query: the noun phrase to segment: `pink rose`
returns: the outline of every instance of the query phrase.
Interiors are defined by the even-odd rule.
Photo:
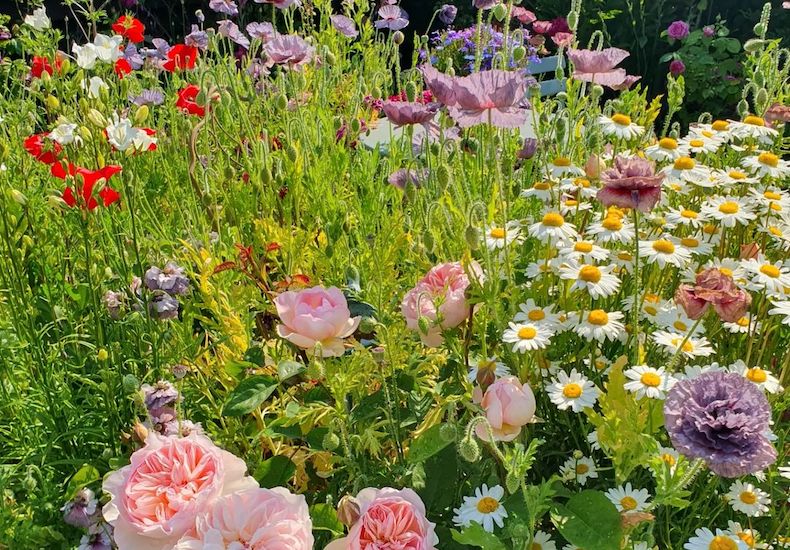
[[[675,298],[676,303],[682,307],[691,319],[699,319],[704,315],[708,307],[712,305],[718,316],[725,322],[735,322],[745,315],[751,304],[751,295],[737,286],[730,276],[715,268],[711,268],[697,274],[695,286],[684,284],[679,286],[676,291]]]
[[[185,438],[164,437],[152,432],[146,440],[146,445],[131,455],[131,464],[105,477],[102,489],[112,497],[103,509],[103,516],[114,528],[114,537],[119,550],[170,550],[181,537],[195,526],[196,517],[207,510],[216,498],[240,490],[257,487],[255,480],[245,475],[246,467],[244,461],[219,448],[203,435],[192,434]]]
[[[469,277],[460,262],[441,264],[433,268],[405,296],[401,305],[401,310],[407,322],[407,327],[418,332],[424,344],[431,347],[439,347],[443,341],[441,331],[457,326],[467,319],[469,312],[469,306],[465,294],[470,282]],[[470,273],[482,282],[482,268],[474,261],[470,266]],[[430,324],[426,335],[419,327],[419,317],[424,317]]]
[[[435,524],[426,519],[424,505],[419,496],[411,489],[398,490],[386,487],[381,489],[371,488],[363,489],[355,498],[360,510],[360,516],[350,528],[347,536],[330,543],[324,550],[370,550],[387,549],[410,550],[435,550],[438,539],[434,530]]]
[[[325,289],[321,285],[297,292],[289,291],[280,294],[274,301],[282,324],[277,327],[278,334],[300,348],[312,351],[318,342],[322,345],[322,357],[339,357],[345,352],[343,339],[351,335],[358,328],[361,317],[351,318],[346,299],[339,289],[332,287]]]
[[[481,392],[479,388],[475,388],[474,400],[480,404],[485,411],[486,418],[491,426],[494,438],[498,441],[511,441],[518,436],[523,426],[531,422],[536,410],[536,400],[529,384],[522,384],[516,376],[507,376],[497,380],[489,386],[481,400]],[[489,441],[489,434],[485,425],[477,424],[476,429],[477,436],[486,441]]]
[[[312,534],[312,524],[305,498],[301,495],[294,495],[284,488],[278,487],[273,489],[255,488],[238,492],[216,499],[206,511],[197,517],[195,529],[180,540],[173,550],[211,550],[221,548],[241,548],[273,550],[312,550],[314,541]]]

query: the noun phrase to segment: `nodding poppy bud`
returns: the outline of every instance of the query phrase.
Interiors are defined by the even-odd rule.
[[[350,125],[351,130],[354,134],[358,134],[361,130],[361,124],[359,120],[360,119],[355,118],[351,120]]]
[[[765,45],[765,41],[758,39],[750,39],[743,45],[743,49],[748,53],[754,53],[762,49]]]
[[[336,63],[336,57],[334,53],[332,52],[328,52],[324,55],[326,60],[329,65],[335,65]]]
[[[569,13],[566,19],[568,26],[571,30],[575,30],[577,28],[579,20],[578,17],[578,13],[574,11],[570,13]]]
[[[423,236],[423,243],[425,246],[426,251],[430,253],[434,251],[435,241],[433,236],[430,230],[426,230]]]
[[[341,117],[337,116],[333,118],[333,129],[336,133],[338,131],[342,128],[343,124],[343,121]]]
[[[409,102],[415,102],[417,95],[417,90],[416,86],[414,82],[407,82],[405,89],[406,97]]]
[[[375,99],[381,99],[382,95],[382,90],[378,87],[374,87],[371,92],[371,96]]]
[[[509,471],[506,476],[505,482],[508,493],[513,494],[517,492],[520,487],[521,482],[519,478],[515,474],[513,471]]]
[[[495,18],[499,21],[503,21],[508,13],[508,8],[505,4],[499,3],[494,7],[493,14]]]
[[[264,167],[261,171],[260,175],[261,177],[261,183],[265,186],[267,186],[271,184],[273,180],[273,177],[270,171],[267,167]]]
[[[480,230],[470,225],[466,227],[465,234],[465,239],[467,243],[471,250],[475,250],[478,248],[480,240]]]
[[[288,101],[287,97],[283,94],[279,94],[276,98],[275,103],[276,108],[281,111],[285,111],[287,109]]]
[[[406,181],[404,188],[404,194],[408,201],[413,202],[416,198],[416,192],[417,188],[412,181]]]
[[[411,476],[411,484],[413,488],[419,490],[424,488],[426,483],[426,473],[422,462],[418,462],[413,466]]]
[[[297,158],[298,153],[294,145],[290,143],[285,147],[285,151],[288,158],[291,162],[295,162]]]
[[[741,118],[745,118],[749,113],[749,106],[748,102],[744,99],[743,99],[741,100],[740,100],[737,106],[737,111],[739,115]]]
[[[133,374],[128,374],[123,377],[122,382],[122,387],[126,393],[136,393],[140,386],[139,380]]]
[[[451,178],[451,174],[449,169],[447,165],[441,164],[436,170],[436,178],[439,185],[439,189],[443,192],[448,188]]]
[[[753,28],[753,30],[754,34],[761,37],[761,38],[765,35],[766,31],[766,27],[765,26],[762,22],[758,22]]]
[[[148,117],[149,113],[149,107],[146,105],[141,105],[136,111],[133,118],[134,124],[140,126],[145,122]]]
[[[478,443],[471,437],[466,437],[458,444],[458,450],[461,457],[468,462],[477,462],[480,458],[480,448]]]
[[[332,451],[336,450],[340,444],[340,440],[338,436],[333,432],[329,431],[324,437],[322,441],[322,446],[325,450]]]
[[[457,430],[455,425],[450,423],[442,424],[439,430],[439,434],[441,439],[446,442],[452,442],[456,440],[457,436]]]
[[[405,38],[404,34],[400,31],[395,31],[392,36],[392,40],[396,45],[400,45],[404,42]]]
[[[418,320],[418,327],[421,334],[427,335],[430,330],[430,322],[428,318],[421,316]]]
[[[522,60],[526,57],[527,52],[525,47],[519,45],[514,48],[512,53],[513,59],[517,62],[518,62]]]
[[[603,87],[598,84],[596,84],[592,86],[591,92],[593,99],[597,99],[601,97],[603,95],[604,91]]]

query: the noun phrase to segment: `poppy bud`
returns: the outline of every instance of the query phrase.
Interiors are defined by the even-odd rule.
[[[493,14],[495,18],[499,21],[503,21],[507,15],[508,11],[508,6],[502,3],[499,3],[494,7]]]
[[[566,20],[569,28],[575,31],[578,25],[579,20],[578,17],[578,12],[573,11],[568,14]]]
[[[91,132],[87,126],[81,126],[77,129],[80,136],[81,136],[83,140],[87,141],[91,140],[93,136]]]
[[[337,511],[337,517],[340,522],[347,527],[351,527],[356,523],[360,516],[360,508],[358,503],[355,498],[349,495],[346,495],[340,500]]]
[[[407,99],[410,103],[416,101],[417,91],[416,85],[412,82],[407,82],[405,89]]]
[[[506,476],[505,482],[508,493],[513,494],[519,490],[520,486],[520,481],[513,471],[509,471]]]
[[[51,95],[46,97],[45,102],[46,106],[49,111],[53,111],[57,110],[60,105],[60,103],[56,96],[52,96]]]
[[[404,42],[405,38],[404,34],[400,31],[395,31],[392,36],[392,40],[394,44],[399,45],[400,45]]]
[[[276,98],[275,101],[275,105],[278,110],[283,111],[287,109],[288,101],[287,97],[283,94],[279,94]]]
[[[87,117],[90,122],[96,126],[103,129],[109,124],[103,114],[97,110],[92,108],[88,112]]]
[[[333,118],[333,129],[336,133],[338,131],[342,128],[343,124],[342,118],[338,116],[337,116]]]
[[[472,437],[466,437],[458,444],[458,450],[461,457],[465,460],[472,463],[477,462],[480,458],[480,448],[477,442]]]
[[[361,124],[359,120],[360,119],[355,118],[351,120],[350,124],[350,128],[353,133],[354,134],[358,134],[361,130]]]
[[[378,87],[374,87],[371,92],[371,96],[375,99],[381,99],[382,95],[382,90]]]
[[[309,364],[306,373],[309,379],[318,380],[325,378],[325,369],[323,363],[315,358],[322,356],[322,347],[320,343],[317,342],[313,350],[314,358]]]
[[[745,118],[749,113],[749,106],[748,102],[744,99],[742,99],[737,105],[737,111],[739,115],[741,118]]]
[[[447,165],[442,164],[437,167],[436,172],[436,178],[439,185],[439,188],[442,192],[446,190],[449,185],[451,178],[451,174],[449,169]]]
[[[475,250],[478,248],[480,239],[480,230],[470,225],[465,229],[465,239],[467,244],[471,250]]]
[[[762,112],[767,108],[768,98],[767,90],[764,88],[760,88],[757,92],[755,96],[755,103],[758,112]]]
[[[602,86],[598,84],[596,84],[592,86],[591,93],[593,99],[596,100],[602,96],[604,92],[604,90]]]
[[[425,316],[420,316],[418,320],[418,327],[421,334],[426,335],[429,333],[430,327],[430,321]]]
[[[755,35],[762,37],[764,36],[766,32],[766,26],[761,22],[763,21],[759,22],[753,27],[753,31]]]
[[[285,147],[285,151],[288,158],[291,162],[295,162],[299,153],[297,151],[293,144],[290,143]]]
[[[122,387],[126,393],[130,393],[137,392],[140,386],[140,382],[133,374],[128,374],[123,377],[122,382]]]
[[[15,189],[10,189],[10,194],[13,200],[19,204],[25,206],[28,200],[26,196],[21,192]]]
[[[322,446],[325,450],[332,451],[336,450],[340,444],[340,440],[338,436],[333,432],[329,430],[322,440]]]
[[[456,440],[457,434],[457,430],[455,425],[450,423],[442,424],[439,430],[439,434],[441,439],[446,442],[452,442]]]
[[[423,243],[426,249],[430,254],[434,251],[435,241],[433,236],[429,229],[423,234]]]
[[[137,110],[134,115],[133,120],[136,125],[140,126],[145,122],[148,117],[149,113],[149,109],[147,105],[141,105]]]
[[[557,93],[555,97],[558,101],[563,103],[567,101],[568,97],[566,92],[562,91]]]
[[[417,188],[411,181],[407,181],[404,187],[404,194],[407,200],[413,202],[416,198],[416,192]]]
[[[765,44],[765,41],[758,39],[751,39],[747,40],[743,46],[744,51],[748,53],[755,53],[763,48]]]
[[[328,51],[324,56],[326,60],[329,65],[335,65],[336,63],[336,57],[334,53],[330,51]]]
[[[521,61],[522,60],[526,57],[526,49],[522,46],[519,45],[514,48],[512,53],[513,59],[517,62]]]

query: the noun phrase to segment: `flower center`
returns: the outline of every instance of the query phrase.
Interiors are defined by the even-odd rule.
[[[620,500],[620,504],[624,511],[628,511],[635,510],[638,504],[634,498],[629,496],[625,496]]]
[[[769,208],[772,210],[777,212],[782,210],[782,209],[781,205],[775,202],[771,202]]]
[[[527,315],[530,320],[533,321],[539,321],[544,319],[546,315],[542,309],[534,309],[530,311],[529,311]]]
[[[577,463],[575,470],[577,475],[583,475],[589,472],[589,466],[583,463],[579,463],[578,465]]]
[[[765,264],[760,268],[760,272],[769,277],[773,278],[777,278],[781,275],[780,269],[773,265],[769,264]]]
[[[700,243],[697,239],[691,238],[684,238],[680,241],[683,246],[684,246],[688,248],[694,248],[698,247]]]
[[[585,265],[580,269],[579,274],[580,279],[586,282],[594,283],[598,283],[601,279],[602,275],[601,271],[595,266],[589,265]]]
[[[600,371],[604,370],[608,364],[604,361],[599,359],[594,362],[594,364],[595,368]]]
[[[499,508],[499,503],[496,499],[487,496],[480,499],[477,504],[477,509],[480,513],[485,514],[489,514],[495,511]]]
[[[730,215],[735,214],[739,212],[740,207],[738,203],[733,201],[726,201],[721,204],[718,209],[721,213]]]
[[[774,200],[777,201],[782,199],[782,195],[779,193],[772,191],[767,191],[764,193],[764,197],[770,200]]]
[[[643,308],[644,312],[648,314],[649,315],[653,316],[657,315],[658,312],[656,308],[648,305]]]
[[[729,124],[727,121],[721,120],[717,120],[712,123],[712,129],[716,131],[725,131],[729,128]]]
[[[582,392],[582,388],[579,384],[575,383],[568,383],[563,389],[563,395],[567,398],[575,399],[581,396]]]
[[[749,319],[746,317],[742,317],[735,323],[741,327],[748,327],[749,325]]]
[[[665,453],[661,455],[662,462],[663,461],[670,466],[674,465],[676,461],[674,456],[668,453]]]
[[[590,186],[590,181],[584,178],[577,178],[574,180],[574,184],[579,187],[585,188],[589,188]]]
[[[621,230],[623,226],[622,222],[619,218],[612,216],[608,216],[603,220],[602,224],[604,228],[610,231],[617,231]]]
[[[506,232],[504,228],[495,227],[490,230],[490,237],[497,239],[504,239],[506,235]]]
[[[664,254],[671,254],[675,252],[675,247],[673,243],[665,239],[660,239],[655,241],[652,246],[655,251]]]
[[[685,209],[681,211],[681,216],[688,219],[697,219],[698,217],[698,213],[692,210]]]
[[[541,544],[537,543],[532,543],[530,549],[531,550],[543,550],[543,546]]]
[[[691,147],[699,148],[704,146],[705,144],[706,143],[702,140],[698,139],[691,139],[689,143]]]
[[[661,382],[660,376],[655,373],[651,372],[647,372],[641,375],[640,381],[643,385],[651,387],[658,387]]]
[[[731,539],[732,538],[726,536],[718,535],[713,538],[709,544],[708,550],[737,550],[738,546],[736,542]]]
[[[660,298],[658,295],[654,294],[646,294],[644,298],[645,301],[658,304],[660,300]]]
[[[764,119],[756,116],[750,115],[745,118],[743,122],[746,124],[763,127],[765,126],[765,122]]]
[[[703,231],[705,234],[712,235],[717,233],[718,232],[718,228],[713,224],[705,224],[703,227]]]
[[[558,213],[552,212],[545,214],[542,221],[543,225],[554,227],[561,227],[564,223],[564,219],[562,215]]]
[[[686,332],[688,329],[687,325],[681,321],[676,321],[673,323],[673,327],[677,330],[682,332]]]
[[[755,540],[754,536],[747,532],[740,532],[735,535],[737,536],[748,545],[749,548],[755,548]]]
[[[739,495],[739,499],[744,503],[750,505],[757,503],[757,496],[754,492],[748,491],[744,491]]]
[[[517,333],[519,338],[523,340],[531,340],[535,338],[537,332],[534,328],[530,327],[522,327]]]
[[[567,199],[564,204],[568,207],[574,207],[578,205],[578,201],[577,201],[573,199]]]
[[[625,114],[616,113],[610,118],[614,123],[621,126],[629,126],[631,123],[631,118]]]
[[[700,132],[702,135],[708,138],[711,138],[715,135],[711,132],[706,130],[704,130]]]
[[[779,157],[773,153],[767,152],[762,152],[758,157],[758,162],[762,164],[770,166],[776,168],[779,162]]]
[[[682,351],[689,353],[693,352],[694,348],[691,342],[687,340],[687,341],[683,343],[682,347]],[[674,338],[671,340],[671,344],[676,347],[680,345],[682,339],[678,338]]]
[[[659,142],[659,146],[664,149],[673,150],[677,150],[678,144],[676,140],[672,138],[662,138]]]
[[[596,310],[592,310],[588,315],[588,322],[593,325],[602,326],[608,324],[608,314],[602,310],[598,309]]]
[[[731,269],[723,267],[720,267],[719,270],[721,273],[729,277],[731,277],[733,276],[733,272]]]
[[[626,252],[621,252],[616,256],[622,261],[630,261],[634,258],[633,257],[630,253]]]
[[[688,157],[679,157],[674,163],[674,170],[690,170],[694,168],[696,164],[694,160]]]
[[[551,184],[548,182],[544,181],[542,182],[537,182],[533,185],[533,189],[540,190],[548,190],[551,188]]]
[[[565,157],[556,157],[553,162],[555,166],[563,167],[567,167],[571,165],[571,161],[569,158]]]
[[[746,174],[740,171],[736,170],[731,170],[728,174],[730,178],[737,180],[741,180],[747,178]]]
[[[590,253],[593,249],[593,244],[585,241],[582,241],[575,243],[574,248],[575,252],[586,253]]]
[[[766,372],[762,369],[758,367],[747,369],[746,376],[750,381],[757,383],[763,383],[767,380],[767,376]]]

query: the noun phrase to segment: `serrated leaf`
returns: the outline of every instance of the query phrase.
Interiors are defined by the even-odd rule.
[[[257,375],[245,379],[231,392],[223,408],[222,414],[225,416],[240,416],[248,413],[254,410],[270,397],[277,387],[278,383],[274,378],[264,375]]]
[[[591,550],[620,550],[621,530],[620,515],[616,508],[602,492],[586,490],[571,497],[565,505],[555,505],[551,514],[553,522],[564,538],[576,546]]]
[[[410,463],[414,464],[424,461],[438,453],[448,446],[451,442],[444,439],[440,436],[441,425],[439,424],[429,428],[418,437],[411,441],[408,458]]]
[[[296,466],[288,457],[281,455],[276,455],[262,462],[254,472],[254,477],[259,483],[261,487],[270,488],[285,485],[294,474],[296,470]]]
[[[484,530],[479,523],[474,522],[461,531],[453,530],[451,531],[453,539],[457,542],[471,546],[482,548],[486,550],[507,550],[507,548],[495,535]]]

